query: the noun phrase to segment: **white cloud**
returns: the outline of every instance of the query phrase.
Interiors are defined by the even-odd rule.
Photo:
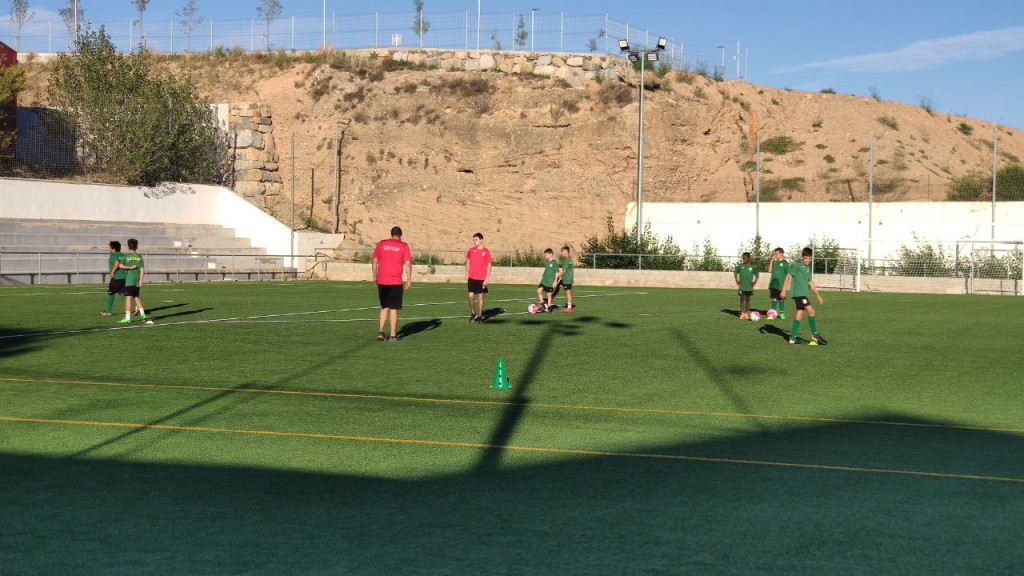
[[[885,53],[876,53],[845,57],[773,70],[776,74],[807,70],[824,69],[833,71],[881,73],[929,70],[956,63],[996,59],[1024,49],[1024,26],[999,30],[983,31],[951,37],[915,42],[896,51]]]

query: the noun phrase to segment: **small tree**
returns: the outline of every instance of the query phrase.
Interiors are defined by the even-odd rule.
[[[424,4],[423,0],[414,0],[414,5],[416,14],[414,23],[411,30],[419,37],[422,43],[422,36],[426,34],[430,27],[430,22],[423,17],[423,8]]]
[[[604,29],[600,29],[595,38],[588,39],[588,51],[592,53],[596,52],[598,49],[598,40],[603,38],[606,36],[606,32]]]
[[[81,1],[67,0],[67,5],[59,10],[59,14],[70,35],[73,39],[72,44],[74,44],[76,38],[81,28],[84,21],[84,10],[81,6]],[[76,4],[77,6],[77,14],[76,11]]]
[[[264,51],[270,51],[270,26],[273,19],[277,17],[282,10],[282,6],[279,0],[261,0],[257,8],[257,12],[265,22],[265,38]]]
[[[0,67],[0,156],[10,156],[14,150],[16,131],[3,129],[3,127],[14,124],[8,112],[11,104],[17,101],[18,96],[25,88],[25,73],[23,68],[17,67]],[[2,64],[2,58],[0,58],[0,64]]]
[[[139,15],[140,46],[146,46],[146,39],[144,29],[144,13],[150,0],[131,0]]]
[[[194,31],[201,25],[203,20],[199,14],[198,8],[196,4],[196,0],[188,0],[183,7],[176,12],[179,23],[187,38],[187,44],[186,51],[191,52],[191,38]]]
[[[520,14],[515,37],[515,44],[517,48],[521,50],[525,49],[526,42],[529,36],[529,32],[527,32],[523,15]]]
[[[15,51],[20,50],[20,37],[24,26],[27,21],[34,17],[35,12],[29,12],[29,0],[10,0],[11,14],[11,20],[15,30]]]
[[[638,243],[635,227],[616,232],[612,216],[607,216],[607,235],[601,239],[596,235],[586,238],[581,249],[582,254],[589,254],[600,268],[635,269],[641,266],[646,269],[668,269],[683,270],[686,264],[686,256],[670,236],[663,239],[651,230],[648,222]],[[642,265],[638,255],[649,256],[642,258]]]
[[[494,50],[498,51],[502,51],[502,44],[497,29],[493,29],[490,37],[492,41],[492,45]]]
[[[79,36],[73,53],[60,55],[54,65],[48,90],[51,103],[60,113],[65,123],[75,127],[79,152],[83,168],[111,175],[126,183],[151,185],[162,181],[212,183],[218,180],[222,145],[210,104],[199,96],[190,82],[153,68],[145,51],[128,55],[119,53],[102,27],[96,32],[87,26]]]

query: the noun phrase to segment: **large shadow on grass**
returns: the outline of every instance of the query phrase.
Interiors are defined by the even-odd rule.
[[[0,366],[2,366],[3,359],[12,357],[18,355],[31,353],[40,349],[43,344],[44,337],[31,334],[32,329],[12,327],[0,327]]]
[[[509,378],[513,393],[504,409],[489,438],[477,465],[477,471],[497,471],[506,452],[505,447],[519,425],[530,404],[528,392],[535,383],[547,358],[551,353],[557,338],[579,336],[584,325],[602,322],[599,318],[592,316],[576,316],[562,323],[553,318],[544,318],[557,313],[552,311],[537,319],[530,318],[516,320],[519,324],[533,326],[544,326],[530,354],[526,365],[521,372],[510,374]],[[505,323],[506,319],[497,319],[490,321],[495,324]],[[616,323],[613,327],[629,327]]]
[[[0,455],[0,572],[15,574],[677,574],[699,573],[788,574],[880,573],[965,574],[1016,574],[1024,563],[1024,549],[1019,544],[1020,520],[1024,515],[1024,482],[883,472],[949,473],[1024,479],[1024,439],[1016,433],[928,428],[934,424],[902,414],[875,414],[864,419],[898,421],[920,426],[887,426],[847,423],[792,424],[694,443],[671,443],[634,448],[630,452],[727,459],[711,461],[559,454],[500,468],[485,466],[445,474],[443,462],[475,448],[374,445],[344,441],[245,438],[232,435],[197,435],[207,466],[25,456],[5,447]],[[388,464],[412,460],[424,467],[404,480],[387,475]],[[274,466],[335,470],[339,473],[309,473],[270,469]],[[836,465],[847,469],[820,469],[778,466],[771,463]],[[151,453],[148,459],[174,459],[173,454]]]

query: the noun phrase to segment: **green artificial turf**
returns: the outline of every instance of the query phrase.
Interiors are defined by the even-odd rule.
[[[532,287],[494,286],[488,298],[491,319],[471,325],[462,285],[417,285],[406,296],[401,343],[376,342],[376,292],[370,283],[269,282],[147,285],[142,294],[156,325],[115,329],[119,317],[98,317],[106,296],[98,286],[0,286],[0,573],[248,574],[371,573],[513,574],[844,573],[1015,573],[1024,560],[1018,541],[1024,510],[1024,423],[1019,299],[1009,297],[826,293],[818,325],[829,346],[786,345],[792,320],[754,323],[738,321],[735,291],[577,287],[575,313],[526,314]],[[512,390],[490,390],[497,359],[505,359]],[[766,292],[756,292],[753,306],[767,309]]]

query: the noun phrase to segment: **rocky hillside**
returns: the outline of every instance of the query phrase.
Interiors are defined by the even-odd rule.
[[[334,137],[341,124],[350,123],[342,145],[343,230],[352,246],[372,244],[397,223],[418,247],[457,248],[466,245],[472,233],[481,231],[494,250],[579,244],[586,236],[604,231],[609,213],[620,226],[628,203],[635,198],[637,165],[638,75],[622,65],[587,65],[587,72],[557,79],[532,64],[513,68],[511,57],[482,71],[465,71],[472,66],[412,57],[413,62],[395,62],[390,55],[336,54],[329,58],[231,54],[167,58],[165,65],[190,77],[214,102],[261,102],[270,106],[284,192],[257,200],[285,223],[291,220],[291,133],[295,134],[296,205],[303,226],[311,208],[318,226],[329,223],[335,161]],[[645,104],[645,201],[740,202],[753,201],[757,137],[761,137],[763,198],[779,201],[865,201],[871,133],[875,133],[874,168],[878,200],[945,200],[950,179],[974,171],[990,173],[993,126],[920,108],[862,97],[772,89],[735,81],[717,82],[699,75],[670,72],[649,75]],[[999,133],[1000,166],[1024,158],[1024,136],[1002,126]],[[46,104],[47,64],[29,63],[29,89],[22,103]]]

